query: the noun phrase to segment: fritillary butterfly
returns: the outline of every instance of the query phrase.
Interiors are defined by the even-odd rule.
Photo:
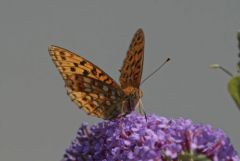
[[[76,104],[90,115],[109,120],[123,116],[133,111],[137,105],[139,101],[142,96],[142,92],[140,88],[141,79],[143,67],[144,55],[144,34],[142,29],[138,29],[134,35],[131,43],[127,52],[127,55],[120,70],[120,85],[114,81],[111,77],[98,67],[89,61],[78,55],[70,51],[60,47],[56,46],[49,46],[49,53],[53,61],[63,78],[65,82],[65,86],[67,90],[67,93],[72,100]]]

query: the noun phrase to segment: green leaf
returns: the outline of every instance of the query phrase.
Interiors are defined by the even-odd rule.
[[[194,153],[196,154],[192,153],[185,152],[183,153],[180,155],[179,155],[177,160],[180,161],[212,161],[206,157],[206,156],[202,154],[198,154]]]
[[[228,83],[228,91],[231,96],[235,102],[237,106],[239,109],[240,111],[240,76],[236,76],[232,78]]]

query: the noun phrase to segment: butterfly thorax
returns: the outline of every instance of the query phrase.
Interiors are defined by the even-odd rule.
[[[141,89],[139,88],[134,87],[130,86],[123,89],[123,90],[127,97],[131,96],[137,98],[135,99],[140,99],[143,95],[143,93]]]
[[[130,86],[128,87],[123,89],[123,90],[125,94],[123,106],[124,106],[123,108],[123,112],[127,114],[135,110],[136,105],[138,104],[139,100],[143,95],[143,93],[141,89],[139,88],[134,87]]]

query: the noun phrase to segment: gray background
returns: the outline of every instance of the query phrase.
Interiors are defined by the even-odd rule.
[[[219,63],[226,67],[232,72],[236,72],[237,52],[236,32],[240,27],[240,0],[147,0],[75,0],[71,1],[61,0],[0,0],[0,101],[1,105],[0,112],[0,160],[9,161],[42,161],[46,160],[57,161],[61,159],[65,149],[69,145],[81,123],[85,121],[95,123],[102,120],[88,116],[71,102],[66,94],[63,81],[52,62],[48,54],[47,47],[51,44],[59,45],[80,54],[100,67],[118,81],[119,74],[118,70],[121,66],[131,39],[135,31],[140,27],[144,29],[146,40],[144,70],[143,77],[149,74],[169,56],[173,59],[161,71],[149,80],[142,88],[144,92],[143,101],[147,112],[173,118],[183,117],[192,119],[196,123],[200,122],[210,124],[217,128],[223,129],[231,139],[236,149],[240,150],[240,113],[226,91],[226,87],[229,77],[222,72],[209,69],[208,65],[212,63]]]

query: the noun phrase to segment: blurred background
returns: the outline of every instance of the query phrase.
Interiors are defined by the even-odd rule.
[[[230,138],[236,149],[240,152],[240,112],[227,92],[227,83],[230,77],[222,72],[209,69],[209,64],[218,63],[235,73],[238,60],[237,54],[238,52],[236,34],[240,27],[240,0],[234,0],[147,0],[118,0],[74,0],[70,1],[60,0],[0,0],[0,7],[0,126],[0,159],[6,161],[41,161],[46,160],[57,161],[61,159],[64,152],[74,137],[80,125],[84,122],[92,124],[102,120],[91,117],[76,107],[67,96],[62,78],[53,64],[48,53],[48,46],[52,44],[60,46],[79,54],[94,63],[118,81],[119,75],[118,70],[121,66],[130,42],[135,31],[139,28],[143,28],[145,35],[145,57],[143,79],[152,72],[168,57],[172,59],[164,68],[150,79],[141,87],[144,92],[143,102],[147,113],[153,113],[170,118],[177,118],[182,117],[191,119],[196,123],[210,124],[217,128],[223,129]]]

